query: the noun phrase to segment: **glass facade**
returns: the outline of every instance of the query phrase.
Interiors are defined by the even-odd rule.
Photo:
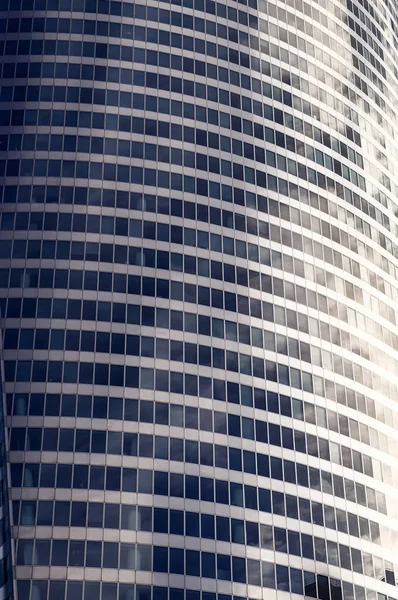
[[[398,200],[397,87],[398,6],[389,0],[137,0],[0,0],[0,300],[11,517],[9,527],[5,443],[1,465],[0,600],[272,600],[304,596],[324,600],[397,600],[398,568]],[[12,593],[11,542],[16,596]]]
[[[0,600],[14,600],[13,589],[12,558],[9,505],[9,484],[7,460],[6,447],[6,441],[3,410],[3,371],[1,361],[0,362]],[[1,339],[0,341],[0,350],[1,348]]]

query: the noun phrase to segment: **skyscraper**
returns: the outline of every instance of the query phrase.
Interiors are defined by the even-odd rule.
[[[306,596],[323,600],[397,600],[398,561],[398,387],[398,336],[397,87],[398,6],[389,0],[184,0],[139,2],[108,0],[0,0],[0,282],[4,412],[9,452],[0,469],[4,483],[8,461],[10,519],[6,483],[1,496],[0,600],[270,600]]]

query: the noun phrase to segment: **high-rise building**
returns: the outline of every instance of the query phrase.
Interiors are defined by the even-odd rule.
[[[325,600],[396,600],[398,571],[398,194],[396,169],[398,162],[398,4],[392,0],[146,0],[0,0],[0,296],[3,388],[7,459],[0,442],[0,600],[281,600],[303,596]]]
[[[9,513],[8,483],[5,436],[5,431],[3,419],[3,413],[1,407],[3,403],[2,392],[2,374],[0,368],[0,596],[1,600],[12,599],[13,584],[11,556],[11,539]]]

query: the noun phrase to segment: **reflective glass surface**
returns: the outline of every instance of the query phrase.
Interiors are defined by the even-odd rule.
[[[397,600],[398,575],[398,337],[397,86],[398,9],[391,0],[146,0],[3,0],[0,6],[0,307],[9,482],[2,452],[2,536],[0,550],[0,598],[11,598],[11,537],[16,595],[21,600],[235,600],[303,596],[326,600]]]

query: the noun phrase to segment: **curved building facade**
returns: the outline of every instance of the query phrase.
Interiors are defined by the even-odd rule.
[[[11,543],[10,519],[9,510],[9,483],[5,433],[3,407],[3,373],[0,367],[0,600],[13,600],[12,548]]]
[[[324,600],[397,600],[398,563],[398,304],[397,83],[398,5],[390,0],[184,0],[139,2],[108,0],[1,0],[0,5],[0,287],[15,594],[19,600],[266,600],[308,597]]]

